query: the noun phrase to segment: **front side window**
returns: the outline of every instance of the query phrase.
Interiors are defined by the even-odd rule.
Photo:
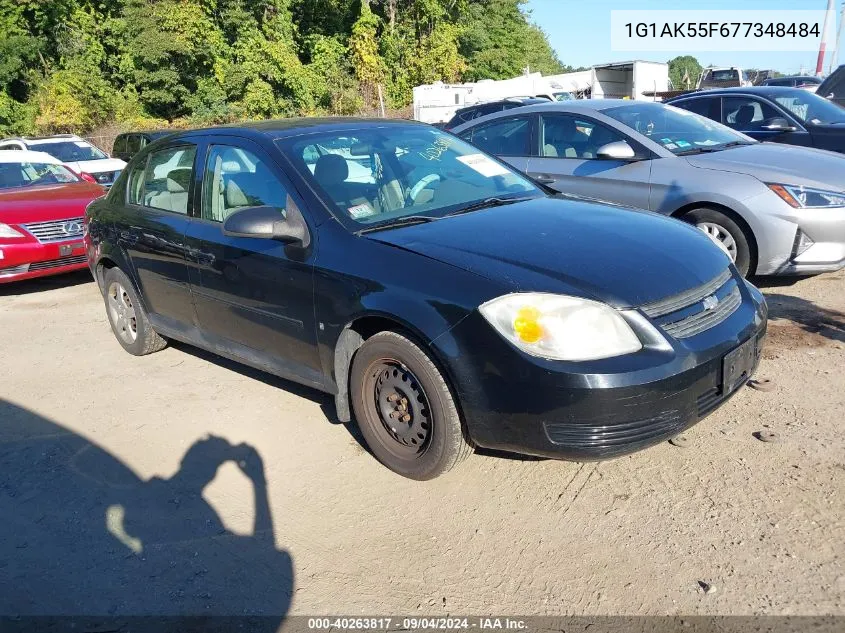
[[[511,118],[502,118],[473,128],[462,133],[461,137],[490,154],[501,156],[528,156],[530,152],[529,145],[530,132],[529,117],[522,116]]]
[[[816,94],[797,89],[786,94],[776,96],[774,100],[781,106],[790,112],[803,123],[818,124],[828,124],[845,122],[845,110],[838,105]]]
[[[437,129],[414,125],[370,126],[359,131],[318,134],[278,142],[283,152],[292,158],[295,167],[327,203],[332,212],[345,222],[349,221],[362,226],[392,222],[408,216],[441,217],[473,203],[489,199],[543,195],[539,189],[524,177],[461,140]],[[331,148],[331,152],[319,153],[314,147]]]
[[[197,146],[189,145],[160,150],[149,155],[145,165],[140,165],[130,174],[128,196],[129,202],[135,204],[185,215],[188,211],[189,195],[193,172],[193,167]]]
[[[540,135],[541,155],[545,157],[560,158],[595,159],[599,148],[608,143],[626,140],[621,134],[605,126],[593,121],[581,119],[570,115],[556,114],[540,116]]]
[[[624,124],[675,154],[683,154],[706,151],[714,151],[729,145],[754,143],[754,142],[719,123],[685,110],[668,105],[642,102],[619,106],[603,110],[604,114]]]
[[[55,141],[31,143],[31,149],[44,152],[63,162],[71,162],[106,159],[109,157],[106,154],[86,141]]]
[[[745,130],[758,131],[769,119],[780,116],[777,111],[768,104],[759,100],[746,97],[724,97],[723,102],[723,122],[730,127],[741,131]]]
[[[64,166],[50,163],[19,162],[5,162],[0,164],[0,189],[9,189],[54,184],[79,182],[79,178]]]
[[[244,149],[231,146],[217,145],[211,147],[206,163],[203,190],[202,218],[218,222],[222,222],[233,212],[246,207],[267,206],[278,208],[283,213],[287,196],[285,188],[273,174],[265,162],[252,153]]]

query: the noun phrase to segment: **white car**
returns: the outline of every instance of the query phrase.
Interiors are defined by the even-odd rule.
[[[67,134],[47,137],[28,137],[8,138],[0,141],[0,150],[29,150],[47,153],[60,161],[78,174],[88,174],[99,184],[109,187],[113,184],[126,164],[123,160],[112,158],[104,152],[80,137],[73,135]]]

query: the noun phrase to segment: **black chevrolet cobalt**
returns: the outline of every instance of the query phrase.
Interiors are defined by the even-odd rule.
[[[675,219],[550,193],[494,158],[434,127],[403,121],[336,119],[299,119],[183,132],[152,143],[134,158],[107,195],[88,208],[86,241],[89,264],[104,296],[106,312],[118,342],[133,355],[160,351],[172,338],[334,395],[339,420],[355,419],[374,456],[398,474],[428,480],[452,468],[477,446],[568,459],[603,459],[643,448],[675,435],[707,415],[745,383],[755,369],[767,321],[764,297],[738,274],[727,256],[703,233]]]

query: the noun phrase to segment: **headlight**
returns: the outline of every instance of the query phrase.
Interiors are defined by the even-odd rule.
[[[845,206],[845,193],[823,190],[801,186],[767,183],[769,188],[788,204],[794,208],[817,208]]]
[[[25,235],[12,227],[6,224],[0,223],[0,238],[14,238],[25,237]]]
[[[631,353],[642,349],[642,343],[618,311],[603,303],[569,296],[541,293],[514,293],[494,299],[480,306],[480,312],[496,331],[519,349],[534,356],[556,360],[578,361],[599,359]]]

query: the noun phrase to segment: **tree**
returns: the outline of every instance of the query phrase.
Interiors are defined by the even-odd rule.
[[[673,87],[677,90],[695,88],[702,70],[702,66],[695,57],[688,55],[676,57],[668,62],[669,68],[669,77]]]

